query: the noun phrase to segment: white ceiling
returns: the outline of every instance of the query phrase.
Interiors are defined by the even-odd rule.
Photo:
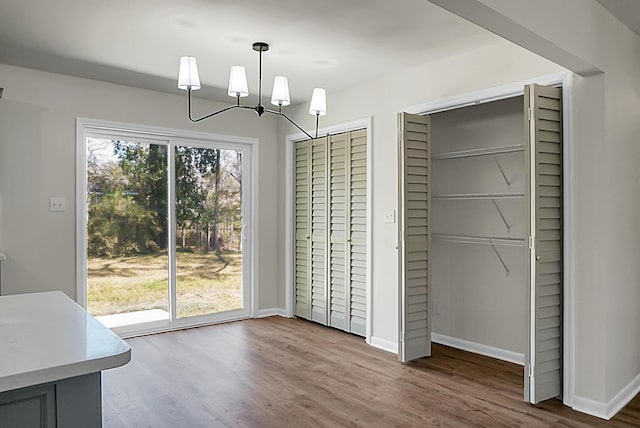
[[[424,0],[180,0],[1,0],[0,27],[0,62],[163,91],[175,91],[179,57],[185,55],[197,56],[203,88],[199,95],[211,98],[225,98],[229,66],[246,65],[250,91],[257,92],[258,56],[250,47],[255,40],[271,43],[271,50],[264,55],[264,92],[269,95],[274,75],[287,75],[292,97],[297,103],[307,100],[314,86],[324,86],[329,94],[401,68],[412,67],[499,42],[498,37]]]
[[[640,36],[640,1],[636,0],[597,0],[617,18],[628,27]]]

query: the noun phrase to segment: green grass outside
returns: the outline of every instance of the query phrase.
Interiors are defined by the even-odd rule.
[[[154,309],[168,310],[168,258],[165,253],[120,258],[88,258],[88,310],[92,315],[97,316]],[[241,253],[224,252],[220,254],[213,252],[177,252],[177,303],[178,317],[182,317],[219,312],[242,308],[242,281],[241,276],[242,258]]]

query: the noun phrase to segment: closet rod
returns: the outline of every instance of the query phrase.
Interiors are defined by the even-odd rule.
[[[478,156],[490,155],[508,153],[524,151],[524,144],[520,144],[516,145],[502,146],[467,150],[447,152],[433,155],[432,159],[436,160],[449,159],[462,158]]]
[[[456,235],[438,234],[432,234],[432,238],[446,242],[459,243],[464,243],[488,245],[492,248],[497,258],[505,272],[506,276],[509,276],[510,272],[509,268],[496,246],[506,246],[525,247],[525,239],[501,238],[476,237]]]
[[[490,199],[521,199],[525,197],[525,195],[522,191],[517,193],[479,193],[457,194],[441,194],[433,195],[433,199],[448,200],[467,200]]]
[[[526,243],[525,238],[505,238],[489,237],[471,236],[463,235],[441,234],[435,233],[431,235],[433,239],[445,242],[460,243],[491,245],[511,246],[518,247],[524,247]]]

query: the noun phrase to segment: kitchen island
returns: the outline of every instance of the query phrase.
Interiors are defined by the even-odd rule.
[[[121,366],[129,362],[131,357],[130,347],[116,335],[97,321],[80,306],[60,291],[4,296],[0,296],[0,427],[25,428],[37,427],[88,428],[102,426],[101,371]]]

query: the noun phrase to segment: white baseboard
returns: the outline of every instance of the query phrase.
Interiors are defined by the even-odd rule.
[[[574,402],[573,409],[585,413],[604,419],[609,420],[614,416],[640,392],[640,373],[636,377],[607,403],[600,402],[575,395]]]
[[[607,407],[607,418],[605,419],[610,419],[632,400],[640,391],[640,373],[635,378],[608,402]]]
[[[398,354],[398,346],[396,342],[390,341],[376,337],[372,336],[369,345],[374,347],[394,354]]]
[[[490,346],[452,337],[436,333],[431,333],[432,342],[433,342],[459,349],[498,359],[506,361],[524,366],[524,354],[514,352]]]
[[[287,317],[285,309],[277,308],[271,308],[267,309],[260,309],[257,314],[256,318],[261,318],[273,316],[278,316]]]
[[[604,419],[610,419],[606,417],[607,411],[607,404],[597,401],[575,395],[574,397],[573,410],[574,410],[594,416]]]

